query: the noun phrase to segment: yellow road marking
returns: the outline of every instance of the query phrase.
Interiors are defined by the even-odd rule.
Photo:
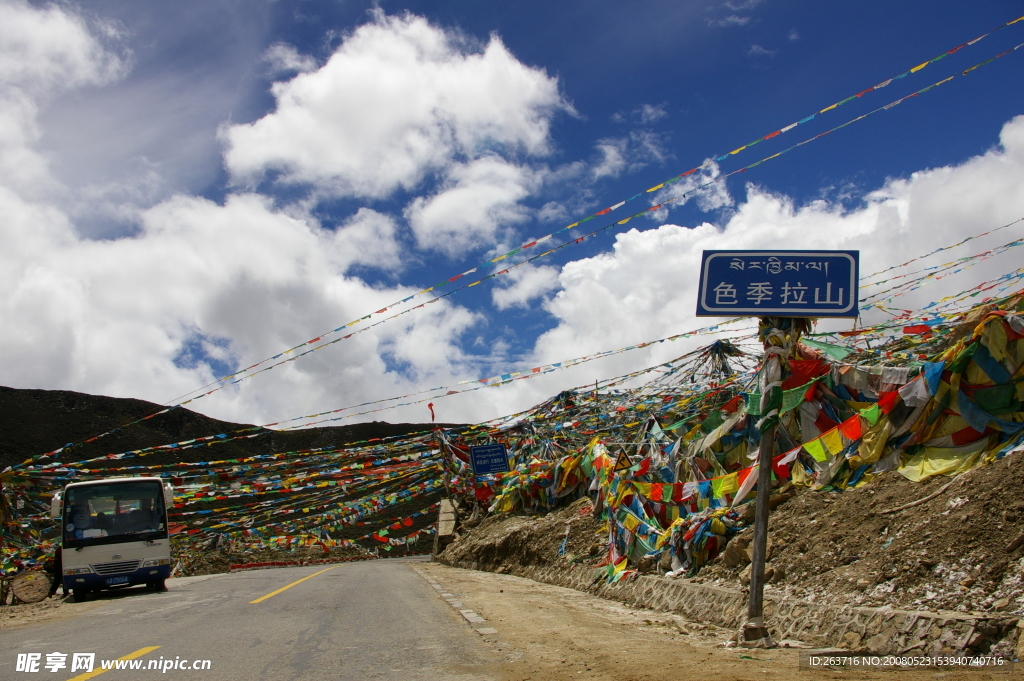
[[[339,566],[333,566],[309,575],[283,587],[257,599],[250,601],[250,604],[258,603],[268,599],[309,579]]]
[[[118,658],[119,661],[131,660],[147,654],[159,648],[161,646],[150,646],[138,650],[125,656]],[[72,678],[68,681],[86,681],[106,672],[112,669],[103,669],[101,668]]]

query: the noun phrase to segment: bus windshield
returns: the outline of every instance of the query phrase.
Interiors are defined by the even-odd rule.
[[[69,548],[95,545],[167,538],[166,519],[161,482],[149,480],[102,483],[77,487],[68,487],[64,501],[63,532],[64,546]]]

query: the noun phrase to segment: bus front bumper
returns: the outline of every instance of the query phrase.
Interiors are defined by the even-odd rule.
[[[63,585],[65,589],[79,589],[83,588],[94,589],[106,588],[119,586],[144,584],[170,578],[170,565],[159,565],[149,567],[144,567],[128,573],[113,575],[101,575],[93,573],[88,573],[68,575],[63,575]]]

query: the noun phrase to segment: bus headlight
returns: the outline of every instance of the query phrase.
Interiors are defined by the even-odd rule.
[[[71,568],[63,569],[63,575],[68,576],[76,575],[81,574],[92,574],[93,572],[91,567],[86,566],[86,567]]]
[[[169,558],[160,558],[158,559],[147,559],[141,564],[140,568],[144,568],[157,566],[164,565],[169,565]]]

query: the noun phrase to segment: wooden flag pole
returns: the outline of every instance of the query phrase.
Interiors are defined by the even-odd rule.
[[[782,382],[786,373],[787,364],[802,332],[809,327],[810,321],[802,318],[766,317],[759,321],[759,336],[764,345],[764,356],[760,378],[761,400],[760,406],[761,420],[758,424],[761,435],[758,456],[758,475],[751,571],[747,618],[739,633],[739,644],[745,647],[776,647],[764,620],[763,609],[763,597],[768,528],[771,475],[776,435],[782,403]]]

